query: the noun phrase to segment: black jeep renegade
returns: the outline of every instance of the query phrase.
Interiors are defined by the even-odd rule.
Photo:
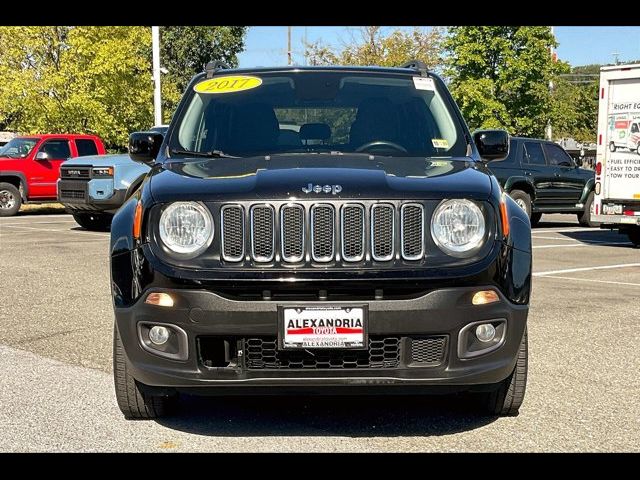
[[[478,131],[472,137],[443,81],[416,62],[400,68],[299,67],[227,70],[216,65],[192,79],[166,134],[137,132],[130,137],[130,157],[153,166],[139,190],[117,213],[112,223],[110,248],[112,292],[116,320],[114,332],[114,375],[118,405],[127,418],[151,418],[169,413],[180,392],[230,394],[303,392],[314,393],[439,393],[463,391],[492,415],[516,415],[524,398],[527,371],[527,319],[531,280],[530,222],[525,212],[503,192],[485,162],[506,158],[510,141],[505,131]]]

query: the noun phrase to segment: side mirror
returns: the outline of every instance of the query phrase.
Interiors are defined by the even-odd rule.
[[[47,152],[43,151],[39,151],[36,155],[35,159],[41,161],[48,160],[49,158],[49,156]]]
[[[129,140],[129,155],[132,160],[149,165],[153,164],[159,152],[164,136],[157,132],[150,132],[135,132],[130,135]]]
[[[473,138],[482,159],[488,161],[503,160],[509,155],[509,146],[510,142],[509,135],[505,130],[479,130],[473,133]]]

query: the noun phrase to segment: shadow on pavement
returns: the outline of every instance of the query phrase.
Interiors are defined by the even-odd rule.
[[[159,424],[169,428],[194,434],[212,436],[343,436],[357,437],[398,436],[439,436],[475,429],[491,423],[497,418],[473,412],[463,396],[448,395],[426,396],[299,396],[239,397],[207,397],[181,396],[179,413],[175,416],[158,420]]]

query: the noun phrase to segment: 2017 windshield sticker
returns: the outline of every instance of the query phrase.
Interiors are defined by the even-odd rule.
[[[218,77],[203,81],[195,85],[194,88],[195,92],[205,94],[223,94],[247,90],[259,87],[262,83],[262,79],[257,77],[251,76],[238,75],[236,76],[228,76]]]
[[[414,86],[418,90],[428,90],[433,91],[435,90],[435,86],[434,82],[432,78],[424,77],[413,77]]]
[[[432,139],[432,143],[434,148],[440,148],[445,149],[449,148],[448,140],[444,139],[434,139],[436,138]]]

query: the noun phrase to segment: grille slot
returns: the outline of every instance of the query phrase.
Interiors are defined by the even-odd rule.
[[[334,230],[335,222],[335,218],[334,207],[329,204],[316,204],[311,209],[311,227],[312,257],[314,261],[321,262],[327,262],[333,260],[335,253],[335,234]]]
[[[394,250],[395,227],[394,210],[394,206],[387,204],[374,205],[371,209],[371,249],[373,259],[377,261],[388,261],[393,258]]]
[[[300,262],[304,257],[304,244],[305,240],[304,227],[304,217],[305,213],[304,209],[301,205],[296,204],[292,205],[286,205],[281,208],[281,228],[282,258],[287,262]]]
[[[400,364],[401,352],[401,342],[399,337],[392,337],[370,336],[367,350],[315,350],[311,352],[307,350],[277,350],[277,337],[244,338],[243,343],[247,370],[273,369],[343,369],[376,368],[380,369],[395,368]]]
[[[424,239],[424,209],[422,205],[418,204],[406,204],[401,207],[401,237],[402,257],[406,260],[418,260],[422,258],[424,254],[423,237]]]
[[[63,198],[80,199],[84,199],[85,197],[85,191],[81,190],[60,189],[60,197]]]
[[[342,207],[341,214],[342,242],[342,255],[345,260],[350,261],[359,261],[364,258],[365,236],[365,222],[364,209],[362,205],[350,204]]]
[[[245,232],[244,211],[242,207],[238,205],[227,205],[222,207],[221,212],[222,248],[222,256],[225,261],[234,262],[240,261],[244,258]]]
[[[412,363],[416,363],[425,366],[433,366],[442,364],[444,360],[445,356],[447,340],[447,336],[429,336],[431,337],[413,338],[411,340],[411,359]]]
[[[68,168],[64,169],[64,168],[60,170],[60,178],[65,179],[86,179],[90,178],[91,174],[91,168],[87,167],[77,167],[73,168]]]
[[[251,250],[252,258],[258,262],[269,262],[274,258],[275,244],[275,229],[274,222],[275,218],[273,206],[269,205],[254,205],[251,209]]]

